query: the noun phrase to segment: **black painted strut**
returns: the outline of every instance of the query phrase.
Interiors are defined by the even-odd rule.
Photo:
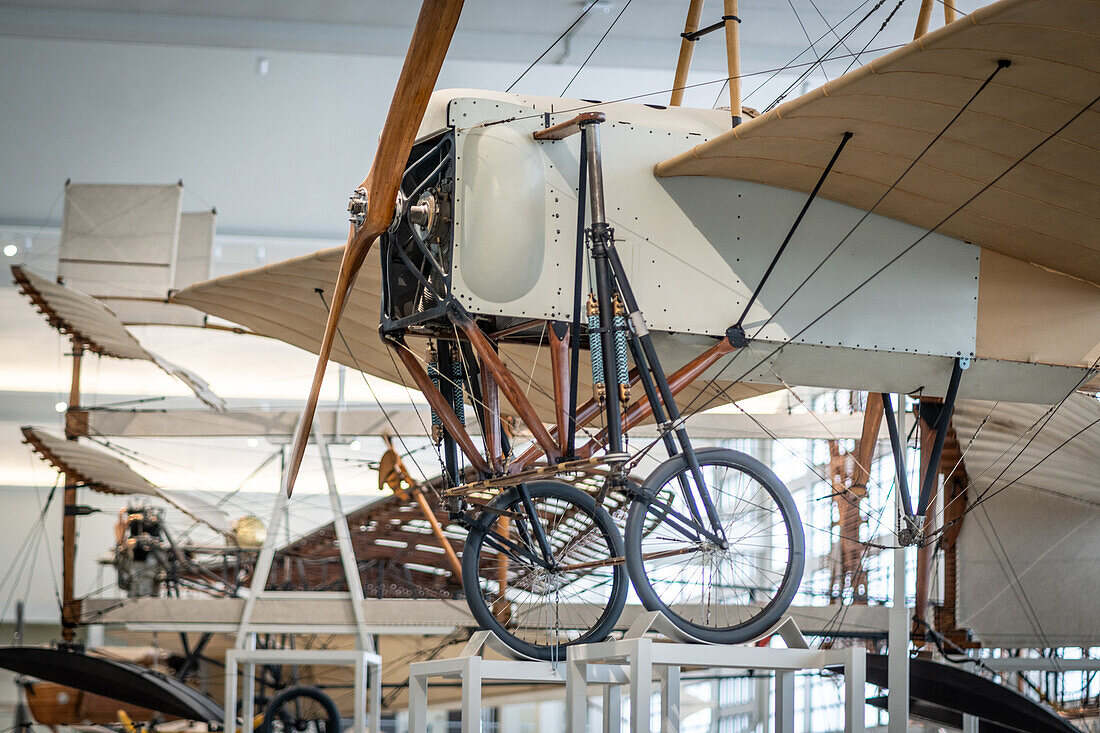
[[[743,329],[743,322],[784,251],[793,237],[810,207],[833,168],[840,154],[854,134],[850,132],[844,132],[842,139],[802,208],[757,286],[753,292],[736,324],[735,328]]]

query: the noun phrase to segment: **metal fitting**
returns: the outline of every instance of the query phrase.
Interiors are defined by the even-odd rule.
[[[366,188],[362,187],[356,189],[350,197],[348,206],[349,216],[349,221],[357,228],[361,227],[365,219],[366,212],[368,201],[368,192]]]

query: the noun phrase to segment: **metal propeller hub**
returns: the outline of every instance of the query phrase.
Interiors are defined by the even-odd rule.
[[[430,242],[438,242],[445,236],[451,215],[450,199],[445,189],[436,187],[422,193],[414,204],[407,206],[407,217],[410,225],[417,227],[424,239]]]
[[[356,189],[350,197],[348,206],[349,216],[349,220],[356,229],[360,228],[365,220],[368,202],[368,192],[366,188],[361,187]]]

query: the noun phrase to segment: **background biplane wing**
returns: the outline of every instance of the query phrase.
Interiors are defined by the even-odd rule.
[[[973,12],[807,94],[787,102],[656,166],[656,175],[721,177],[810,192],[845,132],[855,133],[820,190],[821,197],[869,210],[972,97],[1002,59],[1010,61],[882,201],[874,212],[924,228],[933,228],[1050,135],[1069,124],[936,230],[941,234],[1100,285],[1100,109],[1093,105],[1100,91],[1100,3],[1090,0],[1003,0]]]
[[[52,464],[58,471],[66,473],[72,483],[81,483],[97,491],[110,494],[146,496],[161,499],[193,519],[222,534],[229,534],[230,528],[225,512],[211,504],[184,492],[171,491],[160,488],[136,472],[122,460],[102,450],[56,436],[37,428],[23,427],[22,431],[26,443],[45,460]]]
[[[149,361],[188,386],[199,400],[215,411],[225,411],[226,404],[201,377],[145,348],[123,324],[116,314],[100,301],[80,291],[49,280],[22,266],[12,266],[14,281],[54,328],[67,335],[84,349],[103,356]]]

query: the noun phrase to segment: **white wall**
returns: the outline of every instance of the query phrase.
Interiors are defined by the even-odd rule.
[[[44,39],[0,36],[0,171],[0,224],[58,222],[61,212],[55,203],[67,178],[87,182],[164,182],[183,178],[190,195],[185,197],[185,208],[218,207],[220,233],[340,236],[346,233],[346,197],[366,174],[401,62],[400,58],[293,52],[264,52],[269,61],[267,76],[256,74],[257,52],[236,49]],[[667,70],[586,68],[568,92],[570,96],[608,100],[669,88],[673,61]],[[524,69],[524,64],[447,60],[437,87],[505,88]],[[519,89],[532,93],[558,95],[577,67],[539,65],[524,80]],[[720,88],[717,84],[689,91],[686,103],[710,108]],[[667,93],[641,101],[667,103]],[[705,80],[722,75],[707,71]]]

